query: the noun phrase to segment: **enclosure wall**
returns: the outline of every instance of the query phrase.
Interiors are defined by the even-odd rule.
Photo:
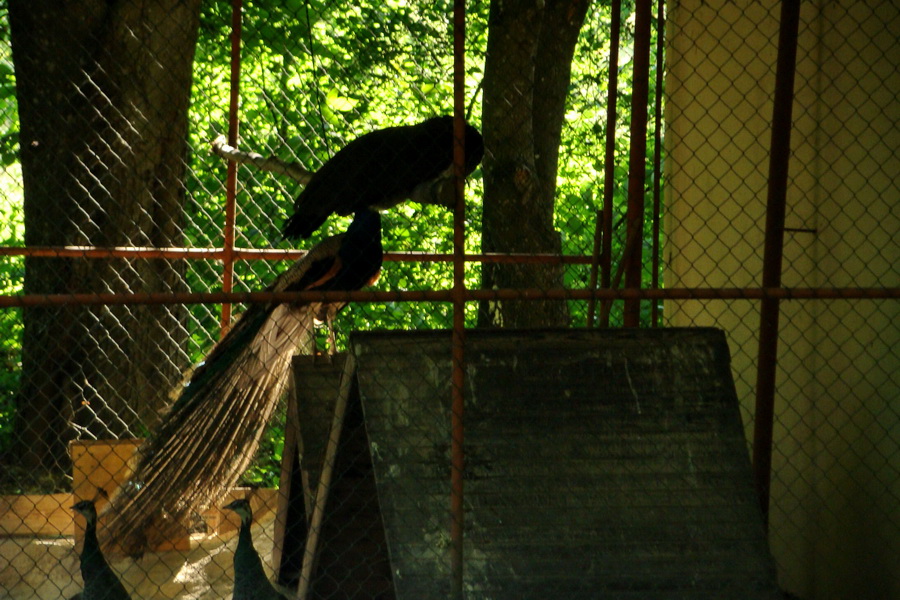
[[[896,411],[900,306],[894,301],[853,302],[818,300],[782,302],[769,541],[778,560],[783,586],[805,598],[898,597],[900,590],[888,574],[900,570],[900,484],[894,475],[899,465],[900,420]],[[900,10],[894,1],[870,3],[802,3],[782,274],[785,287],[829,287],[897,286],[900,282],[898,228],[900,137],[896,136]],[[771,118],[780,2],[673,2],[668,23],[667,87],[666,287],[754,286],[761,283]],[[668,322],[673,325],[710,325],[724,328],[730,337],[736,381],[751,435],[759,315],[758,302],[683,301],[666,303]]]

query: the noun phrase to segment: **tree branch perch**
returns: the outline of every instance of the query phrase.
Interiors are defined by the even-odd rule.
[[[314,173],[295,163],[286,162],[273,156],[266,157],[254,152],[242,151],[228,145],[226,136],[220,136],[211,142],[213,154],[240,164],[247,164],[252,165],[259,169],[288,177],[297,181],[302,184],[308,183]]]
[[[225,136],[221,135],[211,142],[212,152],[219,157],[241,164],[250,165],[258,169],[289,177],[304,185],[308,183],[314,174],[296,163],[287,162],[273,156],[266,157],[254,152],[243,151],[229,145]],[[433,181],[427,182],[415,188],[409,196],[409,200],[424,204],[435,204],[452,207],[454,200],[452,181],[452,169],[448,169],[442,176]]]

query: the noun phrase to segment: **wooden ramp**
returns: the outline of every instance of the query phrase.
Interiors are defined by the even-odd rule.
[[[467,333],[464,581],[467,599],[780,599],[755,495],[724,334],[712,329],[653,330],[475,331]],[[357,389],[347,397],[361,400],[377,503],[386,543],[393,583],[386,596],[406,600],[449,598],[449,458],[451,349],[449,332],[354,333],[348,370],[356,375]],[[323,507],[342,505],[337,487]]]
[[[466,491],[465,586],[468,598],[774,598],[777,591],[755,496],[724,335],[714,330],[616,330],[612,331],[474,332],[467,334]],[[398,599],[448,598],[450,333],[401,334],[360,334],[353,338],[353,349]]]

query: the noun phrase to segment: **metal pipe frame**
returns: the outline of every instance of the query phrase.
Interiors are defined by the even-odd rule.
[[[649,90],[649,63],[651,36],[651,23],[652,5],[651,0],[636,0],[635,11],[632,95],[628,186],[626,241],[623,259],[625,266],[625,288],[640,288],[642,276],[642,242],[644,215],[647,133]],[[625,327],[639,327],[640,305],[639,300],[625,302],[623,321]]]
[[[454,138],[453,159],[456,202],[453,217],[453,287],[451,291],[453,306],[451,397],[450,529],[450,597],[454,600],[464,600],[464,565],[463,544],[465,528],[464,495],[465,461],[464,445],[465,373],[465,201],[464,197],[465,175],[465,25],[466,5],[465,0],[454,0],[453,21],[454,74]]]
[[[602,207],[596,218],[592,266],[589,285],[591,289],[596,288],[598,267],[600,271],[600,284],[602,288],[611,288],[612,218],[613,213],[612,206],[614,187],[615,143],[615,133],[617,118],[618,59],[620,43],[621,15],[621,0],[612,0],[611,10],[609,68],[608,79],[604,161],[604,185]],[[592,299],[589,303],[587,322],[589,327],[594,326],[596,301]],[[601,326],[608,326],[608,310],[602,312],[606,317],[601,319]]]
[[[231,60],[228,135],[228,144],[236,148],[239,131],[239,114],[242,24],[242,0],[232,0]],[[227,164],[225,218],[223,248],[223,292],[231,292],[233,288],[234,274],[234,261],[237,173],[237,163],[230,159]],[[222,306],[220,321],[220,337],[224,337],[230,325],[232,306],[225,302]]]
[[[137,247],[51,246],[8,247],[0,247],[0,256],[21,256],[51,258],[114,258],[137,259],[189,259],[226,260],[226,250],[222,248]],[[590,264],[593,257],[582,255],[530,254],[522,253],[486,253],[484,254],[463,254],[465,262],[515,263]],[[306,255],[306,250],[243,248],[234,247],[230,253],[234,260],[296,260]],[[453,262],[456,258],[455,254],[403,251],[405,252],[384,252],[384,260],[390,262]]]
[[[782,258],[792,123],[792,112],[799,26],[800,0],[782,0],[772,120],[762,284],[764,288],[778,288],[781,284]],[[764,522],[768,524],[774,418],[774,404],[779,321],[779,298],[767,297],[761,301],[754,424],[753,459],[754,477]]]
[[[664,8],[665,0],[658,0],[657,6],[656,47],[656,68],[654,114],[654,137],[653,168],[654,177],[653,184],[652,229],[651,274],[651,288],[659,289],[660,245],[660,226],[661,192],[662,185],[661,178],[662,112],[662,99],[664,64],[664,33],[665,29]],[[659,305],[654,301],[651,305],[651,327],[659,327]]]
[[[347,292],[335,291],[260,292],[191,292],[118,294],[114,293],[44,294],[28,294],[12,296],[0,296],[0,308],[14,308],[28,306],[172,304],[197,304],[244,303],[339,301],[366,303],[393,302],[454,302],[454,290],[377,291],[373,289]],[[567,300],[586,301],[592,298],[600,300],[767,300],[900,300],[900,287],[885,288],[675,288],[653,289],[486,289],[464,290],[464,302],[491,300]]]

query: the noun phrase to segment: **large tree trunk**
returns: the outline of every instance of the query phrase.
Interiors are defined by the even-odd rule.
[[[553,224],[558,156],[572,61],[579,31],[584,21],[589,0],[494,0],[491,5],[483,100],[483,132],[485,138],[483,231],[482,246],[483,252],[561,253],[561,242]],[[557,301],[492,301],[482,303],[479,320],[481,326],[525,327],[564,326],[569,322],[566,303]],[[532,264],[509,265],[485,263],[483,270],[483,282],[485,288],[560,288],[564,282],[562,265]]]
[[[199,0],[85,0],[63,3],[52,0],[11,0],[9,9],[20,118],[21,159],[25,189],[25,240],[28,245],[158,246],[182,245],[182,221],[192,63],[199,24]],[[166,399],[169,386],[185,365],[186,313],[182,307],[149,306],[70,307],[58,308],[31,307],[24,311],[23,366],[16,431],[24,464],[56,469],[66,465],[66,441],[77,433],[98,437],[137,435]],[[27,259],[24,291],[30,294],[62,294],[82,292],[158,292],[184,289],[182,263],[164,260]]]

